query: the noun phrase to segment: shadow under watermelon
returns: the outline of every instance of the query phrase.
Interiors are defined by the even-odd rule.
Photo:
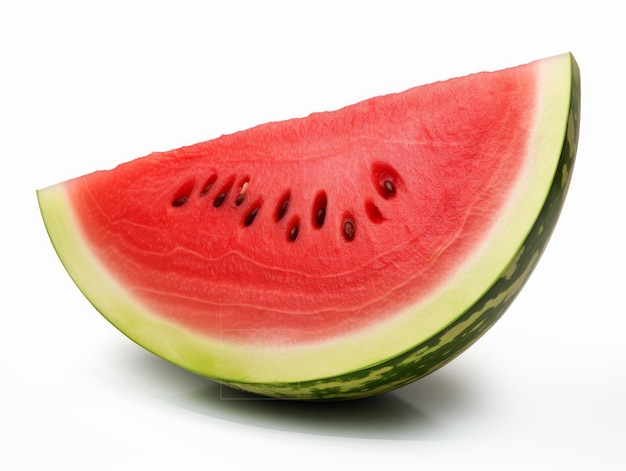
[[[459,438],[451,415],[456,415],[460,422],[477,407],[476,398],[472,392],[471,375],[462,374],[444,368],[414,383],[389,393],[357,400],[328,402],[306,402],[281,400],[257,396],[235,390],[189,372],[140,349],[133,348],[124,354],[123,367],[133,372],[119,372],[132,379],[133,386],[143,394],[151,396],[176,407],[215,418],[250,426],[298,433],[355,438],[402,440],[443,440]]]

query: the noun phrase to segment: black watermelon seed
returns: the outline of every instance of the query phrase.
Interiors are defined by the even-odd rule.
[[[298,236],[299,228],[296,224],[295,226],[294,226],[290,229],[289,236],[289,240],[293,242],[294,241],[295,241]]]
[[[173,200],[172,205],[172,206],[176,207],[180,207],[181,206],[188,200],[188,196],[181,196]]]
[[[386,199],[392,198],[396,195],[404,183],[397,170],[387,163],[378,162],[373,164],[372,169],[372,181],[374,184],[379,195]]]
[[[227,193],[226,192],[222,192],[217,196],[213,202],[213,206],[217,208],[218,207],[220,207],[223,203],[227,195]]]
[[[328,201],[327,196],[325,191],[321,190],[316,195],[313,203],[312,212],[312,224],[314,228],[319,229],[324,225],[325,220]]]
[[[316,211],[315,220],[315,221],[318,227],[322,227],[324,223],[326,214],[326,209],[325,207],[321,207]]]
[[[240,193],[242,194],[239,194],[235,202],[237,206],[240,206],[243,202],[245,198],[245,193]]]
[[[396,190],[394,185],[392,181],[390,180],[385,180],[383,183],[384,188],[385,192],[389,195],[391,195],[395,194]]]
[[[244,220],[244,226],[250,226],[254,220],[258,213],[260,207],[256,207],[249,212]]]
[[[346,239],[349,241],[353,240],[355,235],[355,226],[354,222],[351,218],[347,218],[344,222],[343,227],[343,233]]]

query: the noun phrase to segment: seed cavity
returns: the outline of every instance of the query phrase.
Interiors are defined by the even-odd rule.
[[[194,180],[189,180],[179,187],[178,191],[175,192],[171,201],[172,207],[180,207],[184,205],[189,199],[193,191],[195,184]]]
[[[224,202],[228,194],[234,183],[234,177],[230,177],[227,181],[222,187],[220,191],[213,201],[213,206],[217,208],[221,206]]]
[[[348,241],[352,241],[354,239],[356,230],[354,219],[351,217],[347,217],[344,219],[343,228],[343,234],[344,238]]]
[[[275,216],[277,222],[281,220],[285,215],[287,212],[289,205],[291,195],[290,192],[286,192],[279,201],[276,212]]]
[[[399,188],[403,183],[403,182],[398,172],[390,165],[386,163],[379,163],[374,164],[372,167],[372,179],[377,191],[383,198],[388,199],[396,196]]]
[[[324,224],[326,216],[327,204],[327,196],[324,191],[320,191],[316,196],[314,201],[312,213],[312,224],[314,228],[320,229]]]
[[[372,201],[367,201],[365,204],[366,213],[369,219],[374,223],[378,224],[382,223],[385,219],[380,210]]]
[[[200,193],[200,197],[204,196],[210,191],[217,179],[217,174],[212,174],[209,178],[204,184]]]

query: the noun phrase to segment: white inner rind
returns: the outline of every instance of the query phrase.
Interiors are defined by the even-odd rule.
[[[93,255],[76,223],[63,183],[38,191],[39,204],[51,240],[66,269],[83,293],[102,314],[121,331],[141,346],[174,363],[203,375],[225,381],[262,383],[303,381],[339,375],[375,364],[409,349],[433,336],[452,322],[483,295],[511,262],[537,219],[554,179],[565,135],[570,103],[572,63],[571,54],[564,54],[537,62],[539,88],[534,125],[527,148],[526,166],[493,228],[479,248],[459,269],[454,277],[428,297],[387,321],[346,336],[315,344],[274,347],[221,342],[192,333],[175,324],[164,321],[144,307],[113,279]]]

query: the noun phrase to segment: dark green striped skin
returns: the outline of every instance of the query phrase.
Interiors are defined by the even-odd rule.
[[[431,373],[450,361],[468,348],[500,318],[518,294],[535,267],[549,240],[561,211],[569,185],[577,148],[580,118],[580,71],[572,56],[572,81],[569,116],[560,158],[552,185],[540,214],[521,247],[501,276],[481,298],[453,322],[428,340],[395,357],[371,366],[334,377],[324,378],[298,383],[271,383],[267,384],[225,383],[231,387],[266,396],[288,399],[311,400],[331,400],[359,398],[381,393],[406,385]]]

